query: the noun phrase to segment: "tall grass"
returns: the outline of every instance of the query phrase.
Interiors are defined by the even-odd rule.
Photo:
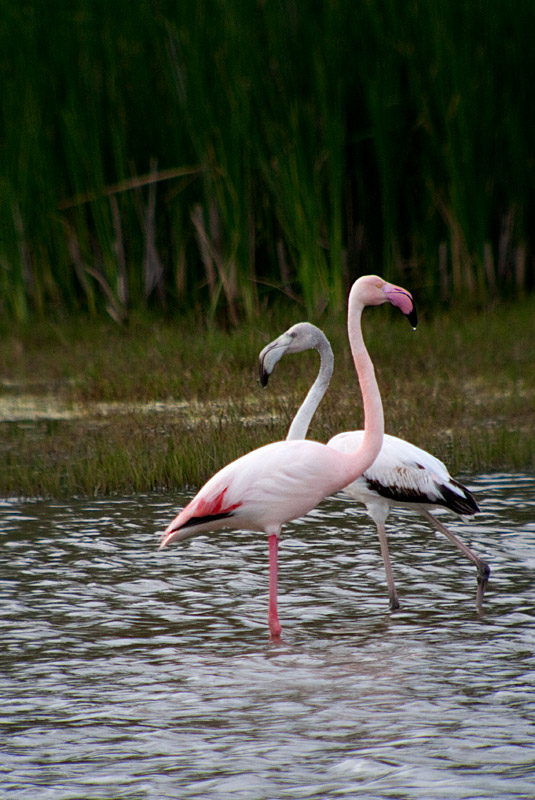
[[[530,97],[535,75],[531,33],[535,24],[535,7],[530,0],[483,2],[406,0],[200,0],[196,2],[73,0],[69,4],[1,1],[0,184],[0,313],[10,320],[87,310],[125,320],[133,308],[156,307],[175,314],[194,307],[236,323],[243,317],[252,319],[279,295],[296,299],[308,314],[342,305],[349,281],[360,272],[375,271],[408,283],[431,302],[462,296],[477,305],[502,294],[513,296],[533,289],[534,239],[535,105]]]
[[[202,485],[218,468],[257,446],[285,437],[290,422],[318,370],[318,356],[314,351],[282,360],[265,390],[259,386],[256,357],[263,346],[296,320],[295,309],[277,308],[253,323],[226,330],[197,319],[169,320],[133,313],[132,325],[118,326],[106,318],[56,323],[34,321],[22,324],[3,325],[0,359],[0,384],[0,495],[63,495],[142,491]],[[415,334],[394,309],[369,310],[364,319],[365,338],[372,354],[385,407],[385,429],[443,458],[453,474],[500,470],[533,472],[535,468],[535,431],[533,335],[534,297],[519,302],[502,304],[488,315],[466,310],[429,316],[423,308],[422,323]],[[362,428],[362,404],[341,311],[327,315],[322,324],[336,354],[332,383],[311,424],[310,437],[324,442],[337,431]]]

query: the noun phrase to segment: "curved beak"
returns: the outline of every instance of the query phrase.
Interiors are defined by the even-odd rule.
[[[270,376],[276,364],[284,355],[292,340],[292,337],[285,333],[264,347],[259,356],[259,376],[262,387],[266,387]]]
[[[412,295],[406,290],[392,284],[385,284],[383,290],[389,302],[400,309],[405,314],[414,331],[416,329],[418,320],[417,313]]]

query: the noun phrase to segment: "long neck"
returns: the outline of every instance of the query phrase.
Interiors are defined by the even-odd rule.
[[[348,333],[350,345],[363,399],[364,411],[364,436],[360,447],[355,452],[350,454],[350,462],[349,469],[352,475],[348,483],[353,481],[367,470],[374,462],[382,447],[384,431],[384,420],[382,403],[373,365],[363,339],[361,327],[361,319],[363,307],[356,297],[356,293],[353,289],[349,299],[348,320]]]
[[[316,346],[320,357],[320,366],[318,374],[293,420],[288,431],[286,440],[305,439],[311,420],[329,385],[333,370],[334,359],[331,347],[326,337],[323,337]]]

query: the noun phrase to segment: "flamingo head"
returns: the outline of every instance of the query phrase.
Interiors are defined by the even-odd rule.
[[[407,290],[386,281],[381,277],[374,275],[367,275],[359,278],[353,285],[351,292],[358,300],[362,306],[375,305],[379,305],[388,302],[397,307],[405,314],[414,330],[417,325],[417,314],[412,296]]]
[[[265,387],[277,362],[287,353],[296,353],[311,349],[320,349],[327,341],[325,336],[320,329],[308,322],[301,322],[292,326],[283,334],[264,347],[259,356],[259,373],[261,385]]]

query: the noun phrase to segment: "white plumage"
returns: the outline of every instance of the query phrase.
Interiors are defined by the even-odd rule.
[[[385,433],[381,451],[372,466],[359,478],[343,490],[360,502],[386,508],[385,521],[392,506],[402,506],[414,509],[415,504],[422,508],[444,507],[461,516],[475,514],[479,509],[473,496],[464,486],[452,478],[443,462],[426,451],[406,441]],[[329,440],[328,444],[341,452],[347,452],[357,447],[362,437],[363,431],[353,431],[337,434]]]

